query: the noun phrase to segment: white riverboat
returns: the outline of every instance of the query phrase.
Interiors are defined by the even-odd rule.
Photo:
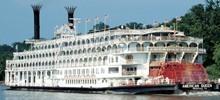
[[[162,83],[173,84],[177,81],[164,72],[162,74],[160,70],[168,67],[161,67],[170,62],[179,63],[174,65],[184,63],[194,67],[198,64],[202,65],[203,55],[207,52],[203,48],[203,39],[187,36],[182,32],[170,29],[163,26],[155,28],[145,29],[124,29],[120,28],[112,30],[106,29],[102,31],[78,35],[76,33],[74,21],[72,21],[75,8],[69,7],[67,8],[69,16],[69,23],[61,26],[54,33],[54,38],[50,40],[43,40],[39,38],[39,13],[41,7],[34,5],[34,14],[36,14],[35,24],[37,27],[35,27],[35,39],[26,41],[31,45],[30,49],[22,52],[13,52],[13,60],[7,60],[5,75],[5,84],[10,87],[28,87],[73,88],[88,88],[92,89],[130,86],[153,85],[158,85]],[[207,76],[200,76],[203,77],[207,78]],[[189,71],[195,71],[194,69]]]

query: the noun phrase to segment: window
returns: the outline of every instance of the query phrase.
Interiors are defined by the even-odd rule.
[[[126,63],[132,63],[133,61],[133,56],[131,55],[127,55],[126,58]]]
[[[101,68],[101,74],[104,74],[105,73],[105,69],[103,68]]]
[[[110,69],[109,67],[109,71],[110,75],[112,73],[118,73],[119,72],[119,68],[117,67],[111,67]]]
[[[116,62],[118,62],[118,57],[116,57]]]

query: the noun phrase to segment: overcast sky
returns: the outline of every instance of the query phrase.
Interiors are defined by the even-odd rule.
[[[88,18],[93,19],[98,15],[102,21],[105,14],[109,15],[109,20],[107,20],[107,24],[110,24],[110,26],[114,26],[134,21],[139,22],[146,24],[151,24],[156,21],[162,22],[166,19],[170,20],[172,18],[184,15],[193,5],[201,3],[204,4],[204,0],[1,0],[0,3],[0,44],[10,44],[14,42],[21,41],[25,40],[25,39],[33,37],[33,15],[32,8],[29,6],[34,3],[40,3],[44,6],[41,11],[41,37],[49,39],[52,38],[54,30],[57,25],[59,26],[67,22],[67,13],[63,6],[68,6],[72,5],[77,6],[76,15],[77,18],[81,18],[82,20]],[[84,25],[82,22],[78,27],[80,33],[85,31]],[[91,22],[88,28],[91,28],[93,24]]]

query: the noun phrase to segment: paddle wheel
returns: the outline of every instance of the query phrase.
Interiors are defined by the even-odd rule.
[[[208,81],[208,75],[205,69],[202,64],[187,63],[173,62],[167,62],[163,64],[162,64],[160,68],[155,69],[151,70],[150,75],[151,76],[153,75],[153,77],[158,76],[163,76],[164,78],[168,78],[172,80],[176,83],[204,83]],[[153,71],[153,74],[152,73]]]

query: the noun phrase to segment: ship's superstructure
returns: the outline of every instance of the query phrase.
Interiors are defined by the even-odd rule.
[[[146,84],[152,84],[153,80],[163,77],[163,81],[167,83],[173,82],[170,77],[166,77],[160,74],[161,66],[167,62],[172,62],[194,64],[203,64],[202,57],[206,52],[202,47],[203,43],[203,39],[186,36],[184,33],[161,26],[162,27],[147,29],[124,29],[106,30],[87,34],[77,35],[72,22],[69,19],[70,24],[63,25],[54,32],[55,36],[52,40],[40,40],[31,42],[31,49],[23,52],[13,52],[13,60],[7,60],[7,64],[5,72],[5,81],[6,85],[10,86],[55,87],[77,87],[96,88],[111,87],[128,86]],[[71,8],[67,7],[68,12],[74,12],[75,8]]]

